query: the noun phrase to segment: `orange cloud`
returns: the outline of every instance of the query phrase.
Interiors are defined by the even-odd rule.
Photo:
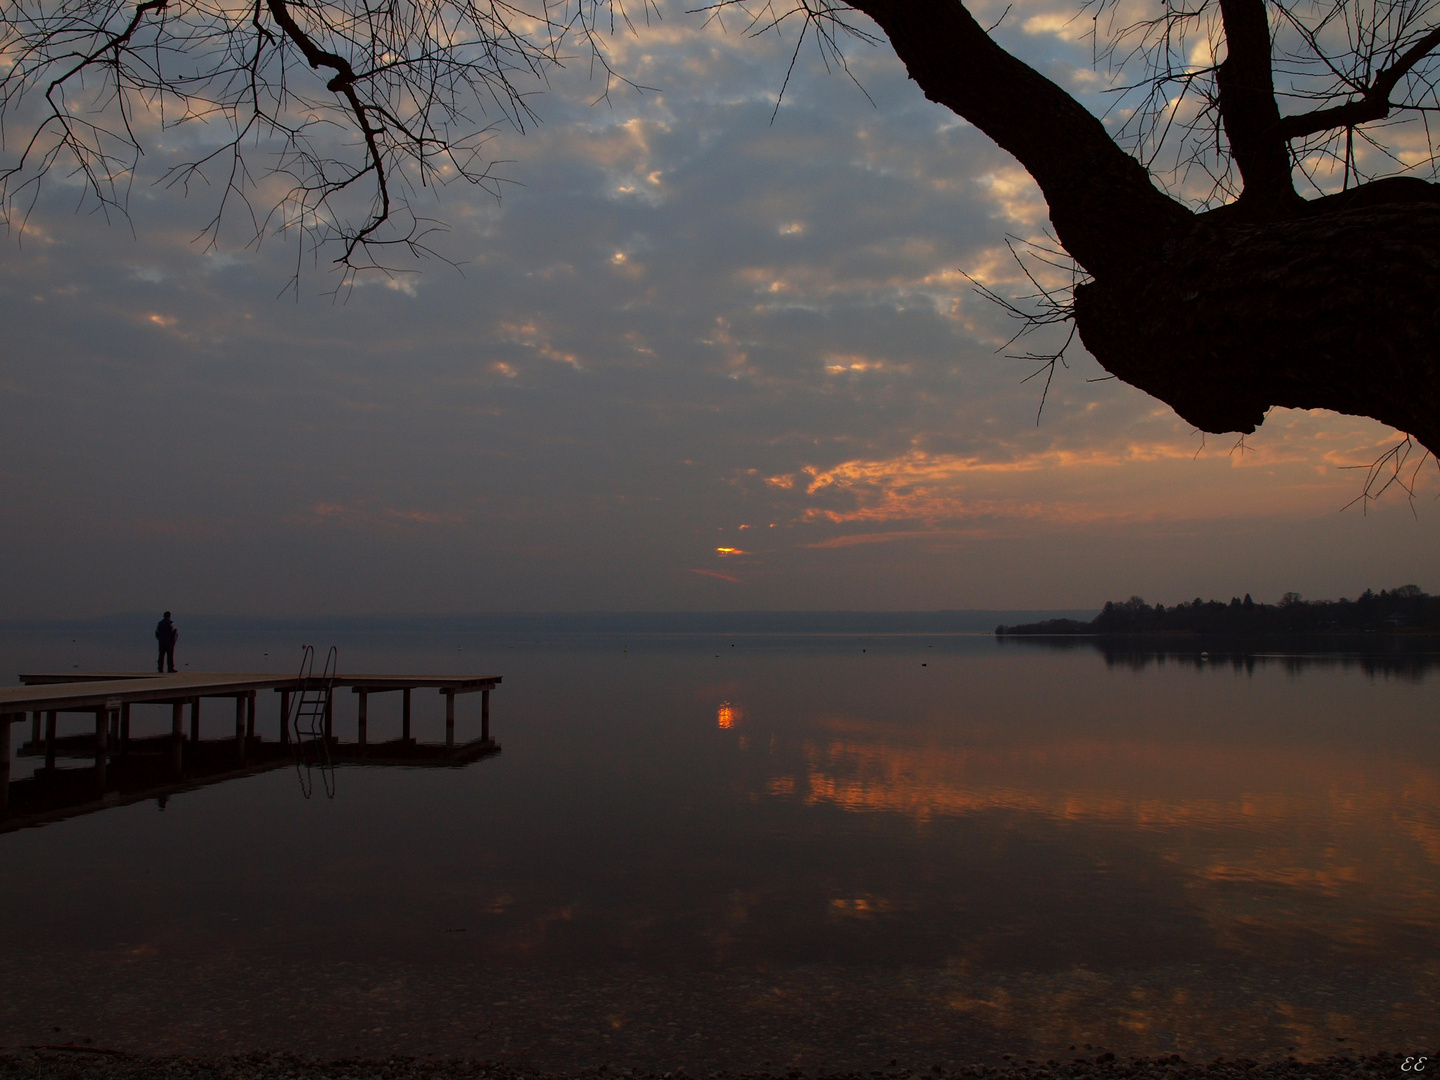
[[[533,323],[519,323],[501,322],[498,328],[500,338],[534,350],[536,354],[548,360],[565,364],[577,370],[583,370],[583,365],[575,354],[563,351],[554,347],[549,338]],[[511,373],[500,369],[509,365],[502,365],[495,370],[501,370],[502,375]]]
[[[931,530],[893,531],[842,535],[802,546],[819,549],[840,548],[864,544],[885,543],[912,540],[932,540],[936,539],[977,538],[989,535],[986,529],[932,529]]]
[[[943,524],[982,519],[1072,526],[1102,523],[1182,522],[1218,518],[1304,516],[1338,511],[1358,495],[1364,475],[1341,468],[1373,461],[1402,437],[1373,421],[1293,410],[1274,410],[1264,429],[1239,443],[1208,444],[1198,433],[1182,431],[1183,423],[1158,418],[1156,439],[1128,438],[1090,447],[996,445],[991,453],[936,453],[916,446],[889,457],[860,457],[825,466],[810,464],[792,473],[765,477],[766,486],[799,496],[798,517],[804,522],[867,526],[915,523],[924,529],[891,529],[861,536],[831,537],[809,546],[836,547],[910,539],[976,536],[980,534],[940,528]],[[1422,469],[1421,482],[1433,485],[1434,476]]]

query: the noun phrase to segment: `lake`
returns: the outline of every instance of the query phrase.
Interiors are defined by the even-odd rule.
[[[503,752],[462,768],[340,767],[333,799],[305,796],[291,767],[0,834],[0,1043],[77,1043],[162,1054],[289,1050],[324,1056],[439,1055],[571,1070],[600,1064],[688,1069],[918,1067],[1099,1053],[1315,1057],[1345,1051],[1431,1052],[1440,1023],[1440,703],[1432,657],[1109,655],[1085,641],[1062,648],[969,635],[370,633],[349,629],[339,639],[341,670],[501,675],[490,726]],[[151,656],[110,638],[11,632],[0,638],[6,670],[143,668]],[[291,670],[299,651],[284,633],[239,632],[180,644],[191,670]],[[399,735],[399,695],[370,697],[370,739]],[[415,691],[415,735],[443,738],[440,696]],[[135,707],[134,734],[168,731],[169,708]],[[354,739],[355,702],[337,694],[337,736]],[[460,698],[460,737],[478,733],[478,701]],[[258,732],[276,737],[279,705],[261,698]],[[224,735],[228,705],[215,703],[214,737]],[[85,731],[87,718],[61,716],[62,733]],[[19,757],[13,776],[28,776],[36,759]]]

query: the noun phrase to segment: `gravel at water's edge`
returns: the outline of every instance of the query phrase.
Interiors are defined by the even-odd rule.
[[[278,1055],[235,1056],[209,1059],[189,1057],[141,1057],[112,1052],[59,1047],[0,1052],[0,1080],[292,1080],[460,1080],[564,1080],[564,1074],[549,1074],[491,1063],[409,1058],[325,1061]],[[1123,1060],[1109,1054],[1066,1062],[1039,1062],[998,1067],[977,1065],[952,1070],[892,1068],[883,1071],[817,1074],[812,1080],[947,1080],[982,1076],[988,1080],[1118,1080],[1134,1077],[1161,1080],[1201,1077],[1268,1080],[1395,1077],[1399,1080],[1423,1080],[1427,1072],[1440,1070],[1440,1057],[1418,1058],[1421,1068],[1417,1073],[1415,1056],[1383,1053],[1369,1056],[1338,1056],[1307,1062],[1290,1059],[1260,1063],[1241,1058],[1194,1064],[1177,1056]],[[691,1076],[685,1072],[598,1069],[572,1075],[587,1080],[799,1080],[806,1075],[798,1071],[723,1073]]]

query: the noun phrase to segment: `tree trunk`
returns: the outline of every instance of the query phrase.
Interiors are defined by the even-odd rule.
[[[1075,290],[1076,320],[1084,344],[1108,371],[1172,406],[1179,415],[1206,432],[1255,431],[1270,406],[1319,408],[1372,417],[1412,435],[1431,451],[1440,450],[1440,202],[1334,206],[1321,199],[1312,212],[1284,220],[1259,223],[1221,212],[1198,216],[1192,234],[1171,244],[1163,260],[1138,265],[1130,274],[1101,277]]]
[[[927,97],[965,118],[1017,158],[1042,188],[1057,235],[1070,254],[1093,275],[1123,272],[1140,260],[1156,257],[1168,239],[1187,230],[1192,213],[1156,188],[1144,167],[1112,140],[1102,123],[1057,85],[996,45],[958,0],[851,0],[852,5],[874,19],[884,30],[910,74]]]
[[[1264,6],[1257,0],[1222,0],[1226,29],[1238,39],[1220,72],[1221,109],[1247,192],[1233,205],[1198,216],[1159,191],[1140,163],[1115,144],[1099,121],[1063,90],[996,45],[957,0],[850,0],[879,24],[925,95],[961,114],[1017,158],[1042,188],[1059,241],[1094,280],[1075,288],[1076,323],[1085,346],[1109,372],[1172,406],[1178,414],[1205,432],[1254,431],[1271,406],[1319,408],[1372,417],[1409,433],[1434,453],[1440,448],[1440,188],[1417,180],[1383,180],[1342,194],[1305,203],[1290,185],[1287,131],[1274,104]]]

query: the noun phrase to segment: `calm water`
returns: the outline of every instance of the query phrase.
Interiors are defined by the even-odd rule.
[[[323,1054],[435,1053],[569,1068],[608,1061],[677,1067],[925,1063],[1085,1052],[1282,1055],[1377,1049],[1425,1052],[1440,1030],[1440,669],[1371,670],[1337,662],[1116,662],[1089,648],[1063,650],[977,638],[598,638],[543,641],[398,636],[340,641],[343,670],[502,674],[491,725],[504,753],[462,769],[341,768],[334,800],[306,799],[287,769],[0,836],[0,1044],[82,1041],[124,1049],[199,1051],[294,1049]],[[6,669],[139,667],[146,661],[104,641],[5,641]],[[183,655],[195,670],[288,670],[295,642],[255,639],[193,644]],[[371,739],[399,735],[399,695],[371,697]],[[439,695],[416,691],[416,735],[441,737]],[[168,730],[168,709],[135,709],[134,733]],[[478,729],[478,699],[460,699],[460,737]],[[340,701],[338,735],[353,738],[354,702]],[[274,737],[276,703],[261,699],[260,733]],[[215,702],[215,736],[231,723],[228,703]]]

